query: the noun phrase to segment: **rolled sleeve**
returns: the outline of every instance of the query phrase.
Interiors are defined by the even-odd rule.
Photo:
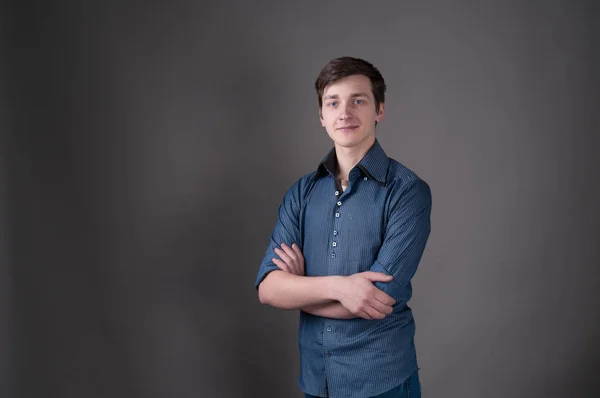
[[[416,271],[422,256],[431,231],[431,224],[430,219],[432,203],[431,192],[429,185],[421,179],[414,179],[400,192],[397,199],[391,203],[387,226],[383,243],[376,260],[369,270],[394,276],[391,282],[374,282],[375,286],[394,298],[398,302],[405,302],[409,300],[411,292],[410,283]]]
[[[276,223],[271,235],[269,243],[259,269],[255,282],[256,289],[262,281],[267,276],[269,272],[281,269],[273,263],[272,258],[279,258],[273,249],[281,247],[282,242],[290,246],[295,242],[302,250],[302,245],[300,229],[300,216],[301,181],[297,181],[286,193],[279,208]]]

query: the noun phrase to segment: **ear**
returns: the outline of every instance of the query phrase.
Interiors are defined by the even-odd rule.
[[[375,120],[378,122],[380,122],[384,115],[385,111],[385,105],[384,103],[380,103],[379,106],[379,110]]]
[[[322,127],[325,127],[325,122],[322,115],[322,109],[319,109],[319,117]]]

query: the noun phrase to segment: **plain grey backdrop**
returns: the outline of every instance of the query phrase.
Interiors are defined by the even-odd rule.
[[[431,185],[433,196],[432,234],[416,276],[412,305],[417,325],[416,339],[424,397],[594,397],[600,395],[600,297],[600,210],[598,8],[592,1],[522,1],[256,2],[162,0],[150,2],[18,2],[2,7],[2,148],[0,272],[1,397],[302,397],[298,387],[297,314],[260,306],[253,285],[284,192],[298,177],[313,170],[332,144],[319,124],[313,82],[326,61],[341,55],[363,57],[379,67],[388,85],[385,117],[376,133],[388,155],[410,167]]]

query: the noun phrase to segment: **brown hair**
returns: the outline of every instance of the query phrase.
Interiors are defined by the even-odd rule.
[[[374,65],[362,59],[346,56],[333,59],[323,67],[315,82],[315,87],[318,97],[319,108],[322,109],[322,99],[325,87],[332,83],[343,78],[353,75],[364,75],[368,77],[371,83],[372,91],[374,96],[376,111],[379,112],[380,103],[385,103],[385,96],[386,86],[383,78],[380,72]]]

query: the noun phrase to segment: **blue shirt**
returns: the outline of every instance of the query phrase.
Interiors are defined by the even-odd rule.
[[[416,271],[430,234],[431,192],[429,186],[412,171],[386,155],[377,139],[365,156],[349,173],[349,185],[344,192],[335,177],[336,162],[335,149],[331,149],[314,171],[298,179],[285,194],[278,212],[278,217],[255,282],[256,288],[270,271],[280,269],[270,260],[278,257],[273,250],[283,243],[299,245],[304,255],[306,276],[350,275],[368,270],[393,275],[393,281],[373,283],[396,300],[392,313],[381,320],[369,320],[361,318],[338,320],[313,315],[300,311],[299,332],[300,374],[298,380],[301,389],[310,395],[337,397],[371,397],[387,391],[400,384],[418,369],[414,340],[415,326],[412,311],[408,305],[412,292],[411,280]]]

